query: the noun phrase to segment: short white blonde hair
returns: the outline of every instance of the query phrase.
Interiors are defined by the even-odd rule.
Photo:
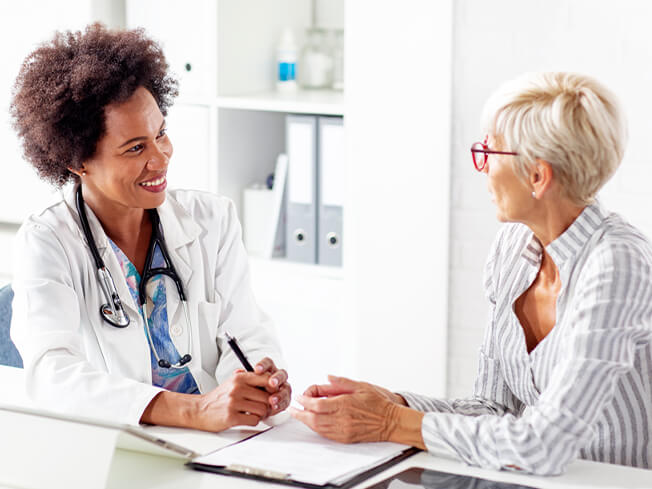
[[[516,152],[520,155],[513,158],[515,172],[525,179],[531,166],[537,158],[551,163],[554,177],[561,185],[566,197],[578,205],[587,205],[593,202],[596,194],[615,172],[622,160],[627,140],[627,128],[624,115],[616,96],[609,90],[591,77],[574,73],[551,72],[547,73],[529,73],[505,84],[489,98],[484,108],[483,123],[486,132],[500,137],[507,150]]]

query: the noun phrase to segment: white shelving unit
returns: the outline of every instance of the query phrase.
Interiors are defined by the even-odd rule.
[[[327,90],[299,90],[295,93],[281,93],[273,91],[267,91],[249,94],[221,96],[217,98],[217,107],[224,108],[302,114],[315,114],[335,116],[343,116],[345,107],[343,93],[339,91]]]
[[[340,270],[283,261],[251,259],[252,283],[260,304],[274,319],[285,353],[292,382],[299,391],[311,382],[322,382],[328,372],[364,378],[396,389],[403,388],[438,395],[445,394],[447,309],[451,67],[452,35],[452,1],[426,2],[411,0],[387,2],[331,0],[199,0],[183,4],[175,0],[127,0],[127,26],[141,26],[162,43],[173,69],[181,76],[180,97],[168,116],[170,133],[176,152],[170,168],[170,182],[210,190],[232,198],[240,209],[243,188],[273,172],[277,155],[285,150],[285,114],[312,114],[345,117],[347,168],[343,241],[344,265]],[[274,90],[275,48],[283,28],[292,28],[298,35],[314,21],[327,27],[345,29],[345,93],[333,91],[300,91],[282,95]],[[409,25],[398,38],[386,27],[397,25]]]

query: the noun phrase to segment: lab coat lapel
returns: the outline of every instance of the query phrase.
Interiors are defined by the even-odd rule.
[[[193,274],[191,255],[191,249],[201,231],[199,227],[183,208],[168,198],[158,209],[164,239],[171,261],[182,284],[186,296],[190,294],[189,282]],[[182,317],[183,311],[179,310],[180,302],[179,295],[174,284],[171,280],[166,280],[167,315],[169,324],[186,325],[185,318]],[[184,331],[182,336],[186,335],[188,331]],[[189,302],[190,297],[186,297]]]

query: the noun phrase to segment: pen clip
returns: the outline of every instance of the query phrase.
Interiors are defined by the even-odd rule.
[[[257,468],[243,465],[239,464],[233,464],[226,466],[226,470],[234,472],[266,478],[270,479],[283,480],[288,479],[290,474],[287,474],[270,470]]]

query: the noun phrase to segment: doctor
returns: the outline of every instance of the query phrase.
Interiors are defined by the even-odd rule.
[[[28,218],[19,231],[16,246],[12,335],[24,361],[28,393],[41,405],[67,414],[99,418],[127,424],[146,423],[219,431],[235,425],[252,425],[287,408],[291,394],[286,371],[278,368],[272,359],[281,359],[268,318],[258,309],[250,288],[246,254],[234,205],[228,199],[193,191],[167,191],[166,173],[174,151],[167,133],[165,115],[177,92],[177,82],[171,78],[161,48],[139,31],[111,31],[96,23],[83,32],[61,33],[29,55],[17,78],[11,112],[26,155],[42,178],[58,186],[73,183],[65,199]],[[226,332],[237,337],[256,369],[247,373],[224,340]]]

